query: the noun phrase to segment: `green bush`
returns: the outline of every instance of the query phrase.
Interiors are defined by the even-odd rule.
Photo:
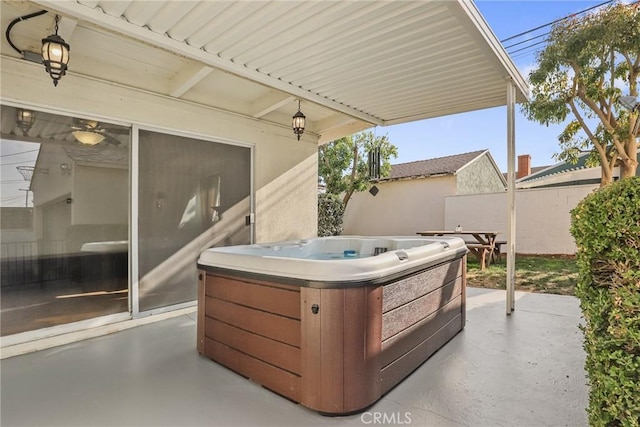
[[[329,236],[339,235],[342,231],[344,208],[342,201],[337,195],[329,193],[325,193],[318,196],[318,236],[322,237]]]
[[[580,300],[582,313],[586,323],[583,327],[586,356],[585,367],[590,388],[588,413],[590,426],[640,426],[640,177],[620,180],[585,197],[572,212],[571,232],[576,241],[579,273],[576,295]]]

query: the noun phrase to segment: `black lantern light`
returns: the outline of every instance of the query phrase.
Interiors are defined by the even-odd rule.
[[[63,38],[58,35],[58,27],[59,17],[57,14],[55,20],[55,33],[43,39],[42,40],[42,59],[47,71],[53,80],[54,86],[56,86],[61,77],[65,75],[69,59],[69,54],[70,46],[65,42]]]
[[[299,105],[298,110],[293,116],[292,121],[292,125],[293,131],[299,141],[302,134],[304,133],[306,121],[306,116],[301,112],[300,107],[300,100],[298,100]]]
[[[35,115],[34,111],[18,108],[16,110],[16,123],[23,133],[23,136],[27,136],[28,132],[34,123],[35,121]]]

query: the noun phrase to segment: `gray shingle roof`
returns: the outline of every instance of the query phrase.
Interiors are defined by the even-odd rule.
[[[424,177],[436,175],[454,175],[459,169],[489,150],[482,150],[437,158],[398,164],[391,166],[390,176],[383,179],[388,180],[417,177]]]
[[[558,175],[567,172],[590,168],[587,164],[587,160],[591,154],[586,153],[580,156],[579,156],[576,163],[564,162],[549,167],[538,172],[533,172],[529,175],[517,181],[520,183],[528,182],[544,178],[553,175]],[[640,167],[635,175],[640,176]],[[637,160],[640,161],[640,153],[638,153]]]

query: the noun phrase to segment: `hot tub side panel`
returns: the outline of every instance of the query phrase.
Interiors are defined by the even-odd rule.
[[[425,361],[464,327],[465,297],[465,274],[466,256],[461,258],[425,271],[421,273],[384,286],[382,313],[381,388],[382,394],[386,393]]]
[[[380,397],[380,362],[381,340],[382,286],[339,289],[321,289],[301,288],[302,308],[302,395],[301,404],[325,414],[345,414],[359,411],[369,406]]]
[[[198,332],[198,349],[202,354],[275,392],[295,401],[300,402],[301,382],[301,364],[300,287],[257,281],[249,281],[236,278],[207,274],[201,270],[204,307],[199,305]]]

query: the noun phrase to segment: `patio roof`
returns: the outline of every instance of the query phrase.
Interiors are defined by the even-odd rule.
[[[390,2],[386,1],[295,2],[197,1],[181,2],[159,1],[35,0],[33,4],[2,2],[2,27],[15,17],[43,8],[62,15],[61,34],[72,46],[69,74],[104,80],[288,126],[297,107],[296,99],[302,99],[302,108],[308,119],[307,132],[318,137],[320,143],[376,125],[390,125],[507,104],[507,80],[513,81],[516,89],[516,101],[524,101],[528,95],[527,84],[471,0]],[[54,15],[50,13],[14,27],[14,41],[23,49],[38,51],[41,38],[52,32]],[[3,55],[19,56],[8,48]]]

